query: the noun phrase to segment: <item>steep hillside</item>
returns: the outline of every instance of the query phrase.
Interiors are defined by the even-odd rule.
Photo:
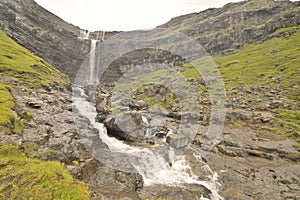
[[[274,37],[280,37],[280,35],[274,35],[277,29],[295,26],[300,24],[300,2],[264,0],[251,0],[235,3],[230,3],[221,8],[210,9],[197,13],[189,14],[173,18],[173,19],[158,27],[168,28],[185,33],[195,39],[206,48],[208,52],[214,55],[226,54],[230,54],[243,47],[244,44],[255,43],[259,43]]]
[[[221,8],[211,9],[197,13],[176,17],[169,22],[158,27],[168,28],[182,32],[194,38],[207,49],[208,52],[214,55],[226,54],[230,54],[241,48],[245,44],[262,42],[273,37],[281,37],[281,35],[274,35],[277,29],[295,26],[300,23],[299,11],[300,3],[296,2],[265,0],[251,0],[228,4]],[[75,78],[78,69],[87,55],[90,49],[90,40],[79,39],[84,31],[75,26],[67,23],[41,7],[32,0],[12,1],[5,0],[0,2],[0,25],[5,32],[20,44],[44,59],[51,64],[66,74],[72,79]],[[128,61],[124,58],[110,68],[109,75],[120,71],[119,66],[123,65],[126,69],[132,62],[136,62],[136,59]],[[119,32],[106,32],[105,37],[106,39]],[[98,32],[90,33],[90,38],[96,39]],[[166,55],[169,62],[176,61],[176,58],[173,59]],[[141,61],[149,56],[145,56],[139,60]]]
[[[10,128],[17,125],[16,121],[21,120],[15,116],[14,116],[11,110],[14,106],[14,101],[10,94],[12,87],[17,88],[30,88],[37,89],[42,87],[46,89],[55,88],[66,88],[69,83],[68,77],[60,72],[45,61],[29,52],[28,50],[21,46],[17,44],[10,38],[0,29],[0,62],[1,96],[1,116],[0,125],[5,125],[11,122]],[[14,127],[15,130],[17,127]]]
[[[300,143],[299,133],[300,129],[299,117],[300,117],[300,64],[300,49],[298,44],[300,43],[300,26],[278,29],[275,34],[284,35],[284,37],[278,38],[277,37],[259,44],[253,44],[247,45],[241,50],[234,54],[227,56],[218,56],[213,58],[217,64],[225,85],[228,97],[236,96],[239,100],[238,107],[242,109],[262,111],[267,110],[275,114],[275,120],[266,127],[273,132],[293,137]],[[181,72],[186,78],[191,79],[196,82],[201,76],[192,66],[184,65],[183,68],[179,68]],[[201,63],[201,59],[196,62]],[[293,33],[291,36],[289,33]]]
[[[17,44],[0,30],[0,133],[0,166],[0,199],[16,199],[16,198],[29,199],[36,197],[44,199],[51,199],[55,198],[64,199],[88,199],[89,193],[85,184],[76,180],[72,177],[61,163],[57,162],[48,162],[32,158],[33,154],[39,154],[35,151],[37,145],[33,142],[24,143],[23,133],[30,121],[34,120],[37,111],[28,107],[22,107],[22,102],[35,103],[30,105],[36,107],[40,102],[27,99],[34,93],[39,93],[44,90],[52,92],[56,90],[66,91],[69,84],[69,79],[55,68],[40,58],[32,54],[25,48]],[[10,146],[14,144],[18,146]],[[31,155],[31,158],[26,157]]]
[[[85,31],[64,21],[50,12],[40,6],[33,0],[2,0],[0,3],[0,26],[2,30],[17,42],[35,54],[42,58],[67,75],[72,79],[75,77],[77,71],[90,49],[90,41],[81,39],[78,37],[83,37],[82,33]],[[96,39],[97,33],[98,32],[90,33],[90,38]],[[109,37],[116,33],[112,32],[107,32],[105,37]]]
[[[32,0],[12,1],[5,1],[0,1],[0,26],[9,36],[32,52],[44,59],[63,72],[71,77],[73,77],[76,70],[83,60],[85,55],[89,50],[89,43],[84,41],[80,41],[78,37],[80,30],[79,28],[67,23],[41,7]]]
[[[28,87],[53,87],[57,86],[66,87],[69,82],[68,77],[53,67],[45,61],[38,57],[34,55],[29,51],[23,47],[17,44],[10,38],[0,29],[0,76],[4,83],[5,82],[9,81],[10,83],[15,85],[19,84],[24,85]]]

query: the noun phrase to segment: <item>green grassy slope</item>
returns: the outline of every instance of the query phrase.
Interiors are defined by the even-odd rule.
[[[285,101],[294,105],[297,110],[285,110],[281,109],[275,110],[277,113],[274,120],[267,126],[269,130],[278,134],[289,136],[294,138],[300,143],[300,138],[299,134],[300,130],[300,110],[299,112],[300,103],[300,26],[296,27],[293,27],[281,29],[272,34],[277,36],[280,35],[283,37],[277,37],[259,44],[246,45],[243,49],[232,55],[215,57],[213,58],[218,67],[223,79],[228,94],[230,97],[232,91],[230,90],[237,88],[242,84],[246,87],[256,87],[259,85],[263,85],[271,88],[279,88],[285,92],[287,98]],[[192,66],[188,64],[184,66],[185,70],[181,73],[188,79],[195,78],[200,78],[201,76]],[[203,63],[204,58],[196,61],[196,63]],[[246,100],[251,97],[240,97]],[[252,96],[252,98],[259,98],[256,96]],[[208,67],[204,64],[203,67]],[[264,96],[263,92],[261,95]]]
[[[11,132],[20,133],[23,125],[22,119],[18,118],[13,112],[14,100],[10,92],[12,87],[18,88],[19,87],[25,87],[33,89],[37,89],[42,87],[46,88],[55,87],[66,87],[69,83],[68,77],[40,58],[34,55],[26,49],[15,42],[10,38],[0,29],[0,134]]]
[[[227,82],[227,87],[236,87],[241,83],[250,86],[259,84],[265,84],[273,86],[275,83],[273,78],[279,79],[281,89],[288,91],[288,96],[292,99],[300,100],[300,45],[300,27],[295,27],[291,28],[278,30],[276,34],[286,34],[287,36],[289,31],[298,31],[291,36],[288,36],[280,38],[274,38],[263,43],[254,45],[247,45],[244,49],[233,55],[215,58],[215,62],[219,65],[219,68],[225,82]],[[259,75],[264,74],[263,77]]]
[[[69,199],[76,200],[83,200],[88,199],[89,195],[85,184],[73,179],[71,175],[64,169],[63,165],[57,162],[46,162],[35,159],[27,158],[24,153],[21,153],[17,147],[0,145],[0,153],[1,157],[0,162],[0,199],[40,199],[44,200],[48,199],[50,200],[54,199],[69,200]]]
[[[0,75],[1,81],[9,78],[11,80],[9,82],[16,85],[24,85],[31,88],[46,87],[54,87],[57,85],[65,86],[68,82],[67,76],[63,74],[49,64],[47,62],[36,56],[23,47],[19,45],[10,38],[0,29]]]
[[[259,84],[263,84],[273,86],[277,84],[281,89],[286,90],[290,99],[300,100],[300,26],[282,29],[280,29],[273,35],[286,35],[285,37],[277,38],[277,37],[259,44],[246,45],[243,49],[232,55],[215,57],[213,59],[218,66],[226,87],[229,90],[234,87],[238,87],[241,83],[248,87],[252,86],[256,86]],[[185,65],[185,70],[181,73],[187,78],[199,78],[202,76],[190,65]],[[273,78],[280,80],[280,84],[275,82]],[[203,59],[199,59],[195,63],[201,63]],[[296,32],[296,33],[290,36],[289,32]]]

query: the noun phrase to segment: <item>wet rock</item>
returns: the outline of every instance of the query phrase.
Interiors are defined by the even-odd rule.
[[[108,130],[108,134],[109,134],[117,138],[122,140],[135,141],[141,136],[139,133],[135,135],[136,126],[132,120],[128,120],[132,118],[131,117],[130,114],[127,114],[127,117],[120,117],[117,121],[116,117],[112,116],[109,117],[105,119],[104,124]]]
[[[98,112],[102,112],[103,113],[107,112],[107,107],[106,109],[107,101],[107,95],[99,94],[97,96],[96,94],[95,100],[96,108]]]

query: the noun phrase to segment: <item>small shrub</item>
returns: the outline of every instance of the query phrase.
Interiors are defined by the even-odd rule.
[[[19,117],[15,119],[14,122],[14,133],[17,134],[21,134],[23,132],[25,119],[23,119]]]

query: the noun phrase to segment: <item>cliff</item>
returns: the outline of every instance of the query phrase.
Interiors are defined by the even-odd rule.
[[[281,37],[278,35],[273,35],[278,29],[295,26],[300,24],[300,2],[264,0],[250,0],[236,3],[230,3],[221,8],[213,8],[197,13],[189,14],[173,18],[173,19],[159,27],[172,29],[183,33],[194,38],[207,49],[208,52],[214,55],[224,55],[231,54],[242,48],[246,44],[254,43],[255,44],[271,39],[273,37]]]

